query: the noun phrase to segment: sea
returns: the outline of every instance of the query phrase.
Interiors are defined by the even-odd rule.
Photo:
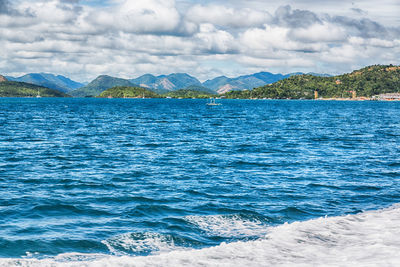
[[[259,100],[217,100],[218,106],[206,106],[207,100],[186,99],[4,98],[0,98],[0,266],[342,266],[400,266],[400,102],[358,101]]]

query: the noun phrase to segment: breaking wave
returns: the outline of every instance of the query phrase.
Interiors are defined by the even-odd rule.
[[[197,216],[185,217],[188,221],[211,233],[230,235],[238,231],[239,235],[265,231],[265,237],[252,241],[242,241],[230,243],[223,243],[217,246],[201,249],[189,249],[175,245],[168,236],[161,236],[157,234],[147,234],[139,237],[140,242],[136,241],[138,238],[129,234],[105,241],[108,246],[119,247],[128,250],[151,246],[153,250],[156,246],[160,254],[147,256],[112,256],[96,254],[91,255],[79,254],[63,254],[51,259],[0,259],[0,266],[246,266],[354,266],[400,266],[400,206],[397,204],[392,207],[380,210],[363,212],[358,214],[333,217],[323,217],[307,221],[280,225],[275,227],[262,227],[262,223],[257,221],[249,222],[239,220],[235,217],[227,218],[223,216],[205,217]],[[249,225],[250,233],[244,230]]]
[[[221,237],[232,238],[259,237],[265,235],[267,232],[267,227],[264,223],[257,219],[253,218],[245,218],[239,215],[210,215],[206,216],[186,216],[185,219],[190,223],[196,226],[210,236],[219,236]]]

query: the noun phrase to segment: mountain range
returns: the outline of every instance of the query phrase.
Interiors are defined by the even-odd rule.
[[[84,84],[74,81],[68,78],[61,75],[57,75],[46,73],[31,73],[20,77],[16,77],[6,76],[7,80],[12,81],[29,83],[57,90],[66,93],[84,86]]]
[[[400,85],[400,66],[388,65],[371,65],[350,73],[333,76],[329,75],[312,73],[306,74],[295,73],[284,75],[264,72],[232,78],[223,76],[201,83],[195,78],[185,73],[155,76],[146,75],[131,80],[102,75],[85,86],[69,92],[68,95],[57,90],[24,82],[8,81],[7,77],[0,75],[0,96],[17,97],[33,97],[37,96],[56,97],[64,97],[71,95],[79,97],[92,96],[98,96],[108,89],[108,97],[139,97],[144,94],[148,97],[154,97],[193,98],[215,96],[217,91],[226,98],[233,98],[258,99],[262,98],[279,99],[310,99],[319,97],[323,98],[346,99],[360,97],[360,99],[374,97],[381,94],[398,92]],[[37,78],[42,82],[46,75],[26,75],[26,77]],[[160,90],[169,91],[165,94],[158,95],[153,91]],[[64,77],[70,84],[75,82]],[[265,85],[256,87],[258,82]],[[60,77],[49,74],[50,77]],[[152,89],[153,86],[160,89]],[[134,80],[140,84],[135,84]],[[251,90],[241,90],[242,88]]]
[[[194,85],[198,86],[202,86],[202,83],[196,78],[185,73],[172,73],[174,74],[155,76],[150,74],[146,74],[135,79],[131,79],[130,81],[142,87],[150,89],[154,89],[160,91],[159,93],[165,93],[163,92],[173,91],[185,88]]]
[[[250,89],[261,86],[266,84],[270,84],[283,79],[287,78],[291,76],[291,74],[284,75],[280,74],[274,74],[267,72],[261,72],[253,74],[242,76],[235,78],[229,78],[225,76],[221,76],[204,82],[203,85],[204,86],[211,89],[220,94],[227,93],[225,92],[232,91]]]
[[[29,83],[50,88],[66,93],[75,97],[98,96],[104,91],[115,86],[141,87],[146,88],[156,93],[161,94],[182,89],[192,90],[195,88],[199,91],[222,94],[231,91],[251,89],[276,82],[294,75],[304,74],[303,73],[279,74],[275,74],[268,72],[260,72],[258,73],[231,78],[224,76],[217,77],[206,81],[202,84],[197,78],[185,73],[175,73],[167,75],[161,75],[157,76],[150,74],[146,74],[134,79],[125,79],[104,75],[99,76],[87,85],[72,80],[64,76],[45,73],[32,73],[19,77],[6,76],[7,80]],[[313,73],[313,75],[326,77],[331,75],[323,74],[317,74]]]
[[[109,88],[116,86],[142,87],[151,90],[156,93],[161,94],[182,89],[191,90],[204,91],[202,92],[223,94],[229,91],[251,89],[278,81],[300,73],[289,74],[285,75],[281,74],[275,74],[267,72],[262,72],[253,74],[241,76],[234,78],[229,78],[225,76],[221,76],[201,83],[197,78],[185,73],[175,73],[167,75],[163,75],[155,76],[151,74],[146,74],[134,79],[125,79],[117,78],[105,75],[100,76],[87,85],[74,91],[69,92],[69,94],[76,97],[93,96],[99,95],[104,91]]]

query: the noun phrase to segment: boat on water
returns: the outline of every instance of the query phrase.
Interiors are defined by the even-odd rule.
[[[39,90],[37,92],[36,98],[41,98]]]
[[[217,103],[215,102],[215,98],[210,98],[210,102],[209,102],[205,105],[212,106],[217,106],[221,105],[221,103]]]

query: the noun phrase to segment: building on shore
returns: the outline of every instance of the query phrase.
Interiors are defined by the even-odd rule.
[[[314,92],[314,99],[318,99],[318,92],[316,89]]]
[[[400,101],[400,93],[384,93],[386,94],[381,94],[377,96],[376,95],[377,100],[392,101]]]

